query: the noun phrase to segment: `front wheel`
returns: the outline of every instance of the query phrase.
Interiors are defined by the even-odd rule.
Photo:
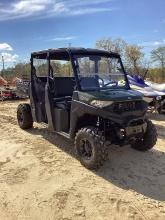
[[[94,127],[87,127],[80,129],[77,133],[75,139],[75,145],[76,153],[82,165],[84,165],[86,168],[95,170],[102,166],[104,162],[107,158],[108,154],[107,145],[106,147],[104,136]]]
[[[156,128],[153,123],[149,120],[147,120],[147,128],[145,133],[144,134],[143,138],[141,139],[136,140],[131,146],[133,148],[140,151],[145,151],[149,150],[154,147],[155,143],[156,145],[157,137],[157,133]]]

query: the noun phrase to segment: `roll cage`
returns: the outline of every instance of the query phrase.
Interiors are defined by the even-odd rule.
[[[73,71],[73,76],[75,80],[76,85],[76,89],[80,91],[82,90],[80,83],[80,81],[78,75],[76,58],[75,57],[79,55],[79,56],[94,55],[107,57],[114,58],[118,58],[123,72],[124,74],[125,80],[127,85],[127,89],[130,89],[129,84],[125,70],[119,54],[102,50],[95,49],[75,48],[61,48],[57,49],[51,49],[35,52],[34,51],[31,55],[31,80],[35,74],[35,69],[33,63],[33,59],[43,59],[47,60],[47,76],[50,77],[55,77],[57,76],[53,76],[53,72],[50,64],[50,60],[59,60],[70,61]]]

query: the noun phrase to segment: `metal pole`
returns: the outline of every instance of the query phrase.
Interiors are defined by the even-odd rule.
[[[69,76],[71,76],[71,61],[69,61]],[[68,43],[68,48],[71,48],[71,43]]]
[[[5,69],[4,60],[4,56],[2,56],[2,58],[3,70]]]

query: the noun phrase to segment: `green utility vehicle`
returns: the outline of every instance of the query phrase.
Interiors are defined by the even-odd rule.
[[[131,90],[129,84],[120,56],[118,54],[96,49],[72,48],[61,48],[57,49],[52,49],[31,53],[31,70],[30,93],[30,104],[19,104],[17,112],[18,124],[23,129],[27,129],[32,128],[33,122],[46,123],[49,129],[74,141],[76,153],[81,163],[86,167],[90,169],[96,169],[100,167],[107,158],[108,154],[108,149],[113,144],[123,146],[126,144],[130,144],[132,148],[142,151],[146,151],[150,149],[156,144],[157,138],[157,133],[155,127],[150,120],[146,118],[147,105],[141,93]],[[62,67],[63,72],[59,72],[59,67]]]

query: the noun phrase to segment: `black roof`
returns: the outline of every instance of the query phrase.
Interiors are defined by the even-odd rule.
[[[32,52],[32,56],[37,58],[37,57],[42,59],[46,58],[48,53],[52,54],[51,55],[55,54],[53,55],[57,54],[65,57],[65,55],[67,60],[67,56],[69,59],[69,53],[74,54],[96,54],[100,55],[109,56],[119,57],[119,54],[113,52],[109,52],[104,50],[88,48],[69,47],[67,48],[60,48],[48,49],[36,52]]]

